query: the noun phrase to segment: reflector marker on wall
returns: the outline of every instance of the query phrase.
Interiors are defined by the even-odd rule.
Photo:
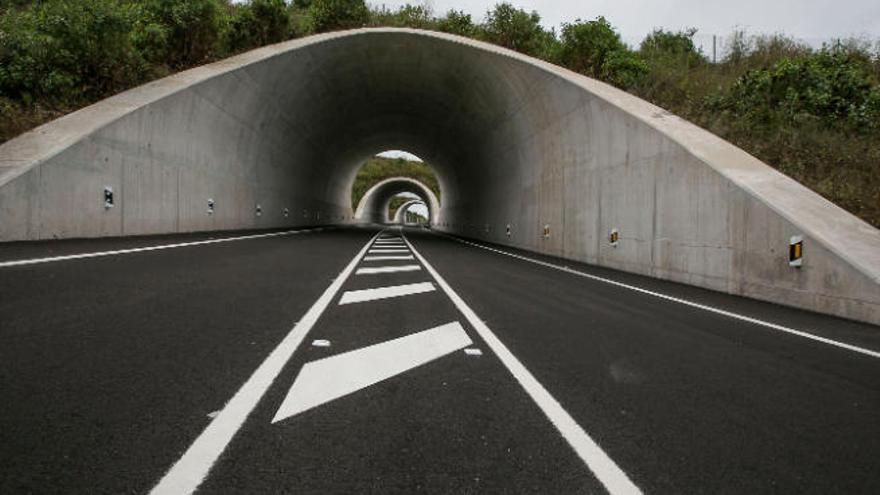
[[[506,229],[506,235],[508,238],[511,237],[511,224],[507,224]]]
[[[803,263],[803,237],[798,235],[790,237],[789,262],[790,267],[801,267]]]
[[[550,237],[550,226],[549,224],[545,224],[543,228],[543,238],[547,239],[548,238]]]
[[[262,208],[260,204],[257,204],[255,210],[256,216],[261,216],[262,214]]]
[[[114,197],[113,188],[110,186],[105,186],[104,191],[104,208],[107,209],[114,207]]]
[[[619,233],[618,229],[615,228],[610,231],[609,238],[609,242],[611,246],[616,248],[618,246],[619,240]]]
[[[215,203],[213,199],[208,197],[207,202],[207,213],[211,216],[214,212],[215,208]]]
[[[289,208],[285,207],[283,210],[283,214],[285,218],[288,218],[290,213],[290,212]]]

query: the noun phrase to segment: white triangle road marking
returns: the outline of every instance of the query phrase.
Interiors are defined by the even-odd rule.
[[[300,413],[385,380],[471,345],[472,341],[459,322],[453,322],[400,338],[308,363],[304,365],[271,422],[276,423]]]

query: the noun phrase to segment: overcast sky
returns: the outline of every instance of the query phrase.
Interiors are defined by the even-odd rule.
[[[618,0],[510,0],[516,7],[538,11],[546,26],[558,27],[561,23],[578,19],[592,19],[600,15],[605,16],[630,45],[636,43],[654,28],[659,27],[676,30],[687,27],[696,27],[703,36],[726,35],[739,28],[744,28],[753,33],[774,33],[781,32],[810,41],[862,35],[877,39],[880,35],[880,0]],[[372,4],[395,8],[406,3],[429,4],[437,15],[452,9],[463,10],[473,16],[475,21],[482,19],[489,8],[498,2],[494,0],[416,0],[404,1],[382,0],[367,0]]]

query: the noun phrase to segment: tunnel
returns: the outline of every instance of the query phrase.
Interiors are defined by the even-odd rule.
[[[389,209],[392,198],[402,193],[410,193],[418,196],[428,209],[429,213],[429,218],[433,220],[439,218],[440,201],[430,188],[417,180],[405,177],[390,177],[375,184],[364,194],[355,210],[355,220],[359,222],[372,223],[386,223],[392,220],[389,216]]]
[[[391,223],[400,224],[406,223],[406,214],[412,206],[421,205],[427,207],[423,200],[419,199],[414,200],[410,200],[403,204],[399,206],[390,219]],[[430,215],[429,213],[428,221],[430,222]]]
[[[324,34],[272,45],[149,83],[68,115],[0,146],[0,241],[112,236],[358,223],[350,199],[355,173],[366,158],[386,149],[406,149],[431,163],[439,182],[442,204],[432,218],[435,229],[466,238],[876,323],[880,322],[880,235],[877,230],[727,142],[655,106],[601,82],[503,48],[447,34],[415,30],[382,28]],[[803,244],[803,263],[792,266],[788,251],[796,238]]]

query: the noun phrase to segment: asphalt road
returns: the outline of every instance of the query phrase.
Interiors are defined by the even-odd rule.
[[[330,228],[303,232],[227,233],[0,245],[0,493],[606,493],[880,493],[880,328],[495,246],[478,246],[419,230]],[[70,259],[81,252],[106,255]],[[11,264],[37,258],[40,263]]]

